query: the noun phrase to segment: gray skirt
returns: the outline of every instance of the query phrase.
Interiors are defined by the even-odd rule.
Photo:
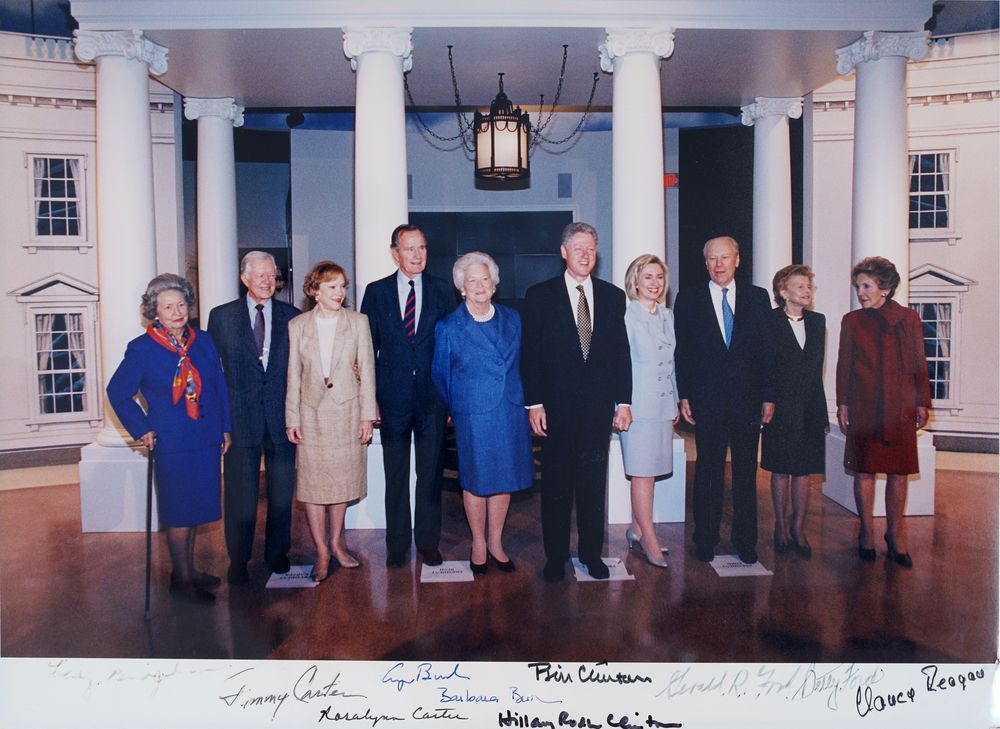
[[[620,434],[625,473],[630,476],[648,477],[663,476],[673,472],[673,426],[672,421],[633,420],[629,430]]]

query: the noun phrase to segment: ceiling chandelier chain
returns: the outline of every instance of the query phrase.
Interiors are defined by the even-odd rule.
[[[404,73],[404,88],[407,101],[427,143],[440,151],[453,151],[461,148],[466,157],[475,161],[476,178],[504,181],[529,178],[529,161],[537,146],[557,146],[577,141],[591,114],[600,73],[595,72],[587,103],[576,125],[568,135],[559,139],[550,138],[544,133],[554,119],[560,103],[568,60],[568,45],[564,44],[556,92],[546,111],[545,94],[540,95],[537,114],[538,124],[533,132],[529,114],[514,106],[503,91],[503,73],[499,73],[499,91],[487,115],[474,110],[470,121],[465,111],[458,85],[452,44],[447,46],[449,68],[451,77],[458,133],[451,136],[441,135],[431,128],[419,111],[408,82],[408,73]],[[441,147],[431,140],[453,146]]]

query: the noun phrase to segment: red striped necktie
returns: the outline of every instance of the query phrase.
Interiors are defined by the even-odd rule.
[[[403,320],[403,324],[408,338],[413,339],[415,336],[415,292],[413,280],[409,280],[409,291],[406,299]]]

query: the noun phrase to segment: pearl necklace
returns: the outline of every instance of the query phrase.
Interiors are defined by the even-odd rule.
[[[493,318],[495,314],[495,308],[491,303],[488,310],[485,314],[475,314],[466,302],[466,307],[475,322],[482,323],[487,322]]]

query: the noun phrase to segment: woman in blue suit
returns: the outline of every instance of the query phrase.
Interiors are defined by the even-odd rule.
[[[499,282],[498,268],[494,260],[484,253],[472,252],[459,257],[453,268],[454,285],[462,292],[464,303],[436,324],[432,376],[435,386],[449,409],[456,431],[460,485],[463,490],[463,502],[472,533],[471,568],[475,574],[485,574],[491,557],[501,571],[512,572],[516,567],[503,550],[502,533],[512,493],[532,486],[534,476],[530,435],[520,373],[521,321],[516,311],[490,301]]]
[[[145,334],[129,342],[124,358],[107,385],[108,400],[129,434],[156,454],[155,465],[159,521],[167,527],[167,540],[173,568],[170,594],[188,601],[206,603],[214,601],[214,595],[204,588],[219,585],[219,578],[196,570],[193,563],[196,525],[220,519],[220,455],[228,449],[230,441],[230,408],[219,355],[209,333],[192,328],[187,321],[195,300],[193,287],[187,280],[174,274],[163,274],[151,280],[142,299],[142,315],[150,322]],[[145,411],[133,400],[140,391],[148,406]]]

